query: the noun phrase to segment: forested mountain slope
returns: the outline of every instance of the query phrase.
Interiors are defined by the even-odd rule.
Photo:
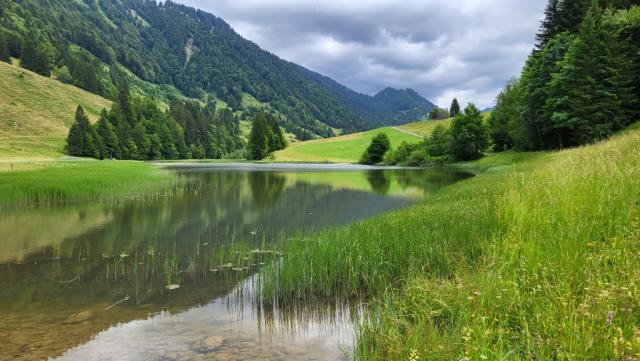
[[[282,122],[286,129],[303,139],[318,136],[332,136],[335,128],[348,132],[419,119],[427,113],[432,104],[412,91],[385,90],[382,97],[370,97],[353,91],[327,78],[279,58],[240,36],[223,20],[208,13],[168,1],[162,3],[140,0],[0,0],[0,38],[5,38],[11,55],[45,76],[51,72],[59,79],[111,99],[116,96],[115,79],[124,74],[130,78],[130,83],[140,82],[143,93],[165,100],[180,96],[225,103],[234,110],[251,113],[254,106],[269,106],[282,115]]]

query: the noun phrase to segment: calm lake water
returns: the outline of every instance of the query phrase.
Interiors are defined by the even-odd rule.
[[[352,222],[418,201],[469,175],[453,171],[396,169],[374,170],[347,167],[287,166],[279,167],[235,165],[213,166],[174,166],[166,171],[174,174],[175,184],[161,194],[119,201],[41,208],[24,208],[0,211],[0,359],[5,360],[274,360],[346,360],[353,340],[353,322],[359,315],[359,305],[338,305],[311,300],[295,312],[265,307],[256,301],[253,282],[262,265],[279,259],[270,247],[273,241]]]

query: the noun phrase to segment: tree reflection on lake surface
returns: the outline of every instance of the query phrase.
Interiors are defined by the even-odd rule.
[[[252,279],[264,263],[278,261],[278,254],[269,250],[272,240],[349,223],[421,200],[441,188],[470,175],[442,170],[314,170],[309,168],[284,170],[226,169],[197,167],[174,169],[176,184],[164,194],[123,201],[41,208],[3,209],[0,220],[0,359],[35,360],[59,357],[74,360],[161,360],[200,359],[223,360],[266,359],[339,359],[352,340],[352,318],[358,314],[358,306],[328,304],[315,300],[294,313],[277,309],[265,309],[255,301]]]

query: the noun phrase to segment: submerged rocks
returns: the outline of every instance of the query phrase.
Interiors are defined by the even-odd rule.
[[[224,345],[225,339],[220,336],[209,336],[193,343],[191,347],[193,350],[202,353],[207,353],[218,350]]]
[[[70,315],[64,322],[63,320],[63,324],[72,324],[81,323],[89,320],[93,318],[94,314],[90,311],[83,311]]]

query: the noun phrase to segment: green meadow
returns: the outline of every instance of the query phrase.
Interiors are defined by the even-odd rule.
[[[286,162],[307,162],[356,163],[373,138],[380,133],[384,133],[388,136],[393,147],[398,147],[402,142],[415,143],[422,141],[422,137],[402,131],[392,127],[386,127],[364,132],[351,134],[333,138],[321,139],[290,144],[286,149],[274,153],[273,158],[275,161]]]
[[[367,300],[370,308],[358,327],[356,358],[367,360],[506,360],[519,359],[558,360],[589,359],[634,360],[640,356],[640,258],[637,245],[640,234],[640,131],[635,129],[598,144],[556,152],[494,154],[480,161],[456,165],[477,172],[477,176],[444,189],[418,205],[375,217],[346,227],[323,232],[303,239],[282,241],[283,262],[266,269],[260,281],[265,300],[277,299],[281,304],[296,304],[315,297],[346,301],[354,298]]]

